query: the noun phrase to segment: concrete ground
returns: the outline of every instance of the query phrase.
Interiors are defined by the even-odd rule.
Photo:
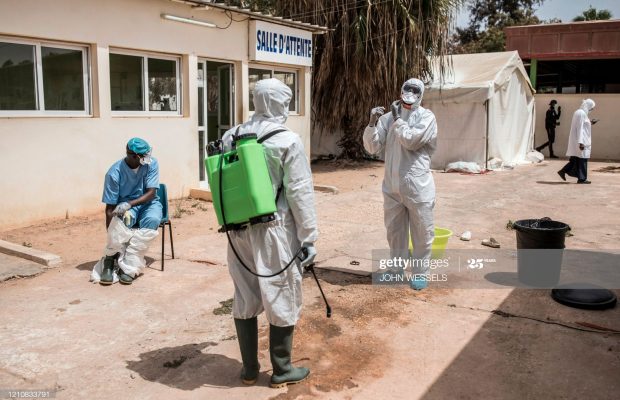
[[[171,203],[176,259],[171,260],[167,236],[165,272],[160,272],[160,241],[153,245],[148,255],[149,268],[133,285],[105,287],[88,282],[90,271],[100,256],[105,238],[103,214],[46,223],[0,233],[0,239],[16,243],[31,242],[33,247],[60,255],[65,264],[32,278],[11,279],[0,284],[0,388],[55,389],[60,399],[246,399],[378,399],[431,399],[618,398],[620,391],[620,335],[612,332],[590,332],[586,330],[620,330],[620,308],[603,311],[584,311],[565,307],[552,301],[547,290],[511,289],[429,289],[415,293],[404,287],[373,286],[367,274],[350,261],[369,262],[372,249],[386,248],[382,216],[382,163],[313,165],[316,183],[338,186],[339,194],[316,193],[321,235],[318,244],[318,274],[334,311],[328,320],[316,284],[307,276],[304,282],[304,311],[295,336],[294,361],[312,369],[309,381],[278,391],[267,387],[270,371],[265,318],[259,318],[261,376],[255,387],[241,386],[238,376],[241,365],[229,304],[233,289],[225,264],[225,237],[218,233],[211,204],[187,199]],[[515,248],[515,233],[504,229],[508,220],[547,216],[570,224],[575,235],[567,239],[567,248],[616,250],[620,231],[620,175],[592,171],[611,164],[590,163],[592,186],[561,182],[556,173],[562,160],[478,176],[436,173],[437,196],[436,224],[459,233],[469,229],[474,235],[469,243],[450,238],[450,248],[482,249],[479,241],[492,235],[506,248]]]
[[[43,272],[43,266],[34,262],[21,258],[0,253],[0,282],[10,279],[17,278],[31,277],[39,274]]]

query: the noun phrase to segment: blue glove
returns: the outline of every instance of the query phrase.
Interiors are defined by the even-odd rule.
[[[126,212],[130,209],[131,209],[131,205],[127,202],[123,202],[119,204],[118,204],[114,210],[113,211],[113,215],[123,217]]]
[[[313,243],[303,243],[301,247],[305,248],[307,254],[305,258],[301,260],[300,268],[305,268],[313,264],[317,253],[315,247]]]

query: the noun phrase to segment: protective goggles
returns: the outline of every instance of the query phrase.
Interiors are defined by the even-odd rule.
[[[415,95],[420,95],[421,93],[421,89],[419,86],[412,84],[405,84],[402,89],[402,92],[405,93],[411,93]]]

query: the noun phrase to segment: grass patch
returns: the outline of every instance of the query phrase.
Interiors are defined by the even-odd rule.
[[[220,301],[220,307],[214,309],[213,312],[216,315],[230,315],[232,312],[233,299],[232,298],[224,301]]]

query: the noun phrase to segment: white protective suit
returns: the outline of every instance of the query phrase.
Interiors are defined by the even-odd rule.
[[[114,216],[111,221],[107,231],[107,242],[104,251],[104,256],[112,256],[119,252],[118,264],[124,273],[134,278],[141,274],[146,265],[144,257],[148,249],[150,244],[159,234],[158,230],[144,228],[132,229],[127,227],[120,218]],[[103,258],[93,268],[90,279],[93,283],[99,283],[103,268]],[[113,283],[118,282],[118,271],[114,271],[113,278]]]
[[[274,273],[284,268],[300,248],[302,243],[314,243],[318,235],[311,170],[299,135],[289,130],[279,133],[263,142],[275,199],[280,184],[283,188],[277,202],[277,216],[275,221],[252,225],[243,230],[229,232],[235,248],[245,264],[256,273],[265,275]],[[297,261],[283,273],[270,278],[259,278],[246,271],[236,257],[229,245],[228,256],[229,271],[233,279],[235,288],[233,307],[233,316],[237,319],[247,319],[255,317],[264,310],[270,324],[283,327],[295,325],[300,317],[302,302],[302,272]],[[277,79],[267,79],[257,82],[254,91],[255,113],[250,120],[240,126],[239,134],[254,133],[260,138],[271,131],[284,128],[292,93],[289,87]],[[237,127],[225,132],[223,139],[225,149],[230,149],[232,137]]]
[[[591,149],[591,122],[588,116],[589,112],[595,107],[595,102],[590,99],[586,99],[582,103],[579,109],[577,109],[573,115],[570,132],[566,156],[572,156],[586,159],[590,159]],[[579,148],[579,143],[584,145],[584,151]]]
[[[425,85],[419,79],[410,79],[402,86],[414,84],[420,88],[420,94],[410,111],[400,106],[399,113],[400,117],[395,121],[390,111],[380,117],[375,127],[366,127],[363,137],[364,147],[370,154],[376,154],[385,149],[385,173],[382,188],[384,199],[384,220],[387,232],[387,238],[392,257],[409,258],[408,239],[410,233],[414,247],[413,257],[417,259],[429,259],[431,255],[431,248],[434,237],[433,211],[435,200],[435,185],[430,169],[431,157],[436,148],[437,132],[436,119],[432,112],[420,106]],[[428,272],[423,269],[421,273]]]

